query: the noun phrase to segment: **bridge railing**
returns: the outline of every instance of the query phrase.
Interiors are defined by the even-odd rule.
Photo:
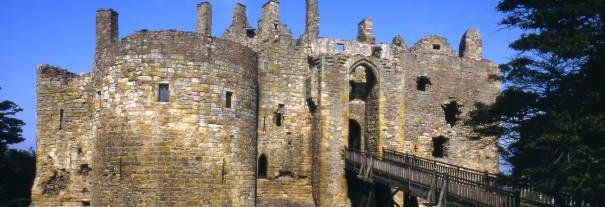
[[[451,164],[424,158],[413,155],[398,152],[390,150],[384,150],[383,155],[384,159],[389,159],[398,162],[410,162],[406,164],[413,165],[427,169],[433,169],[439,172],[476,182],[480,182],[493,188],[499,188],[514,191],[515,188],[502,181],[497,175]],[[527,186],[516,187],[520,194],[521,199],[525,202],[537,205],[542,205],[555,206],[559,205],[578,206],[591,206],[587,203],[575,198],[571,195],[564,192],[545,193],[548,191],[546,191]]]
[[[440,192],[444,189],[447,189],[447,195],[469,203],[479,204],[482,206],[491,206],[514,207],[518,196],[511,192],[498,188],[494,188],[482,183],[454,176],[450,176],[449,174],[430,169],[420,165],[427,164],[410,160],[406,164],[398,162],[392,159],[385,159],[369,153],[352,150],[347,150],[345,154],[347,160],[353,168],[361,170],[362,165],[368,166],[371,158],[372,166],[372,172],[374,176],[387,181],[398,181],[403,185],[412,185],[429,190],[433,188],[437,190],[433,192]],[[439,195],[433,195],[434,198]]]
[[[434,160],[424,158],[413,155],[407,154],[389,150],[383,150],[383,158],[385,159],[394,161],[398,163],[415,166],[425,169],[434,170],[438,172],[443,173],[456,177],[475,182],[480,182],[486,185],[493,186],[499,186],[499,180],[497,175],[491,174],[486,171],[480,171],[468,168]]]
[[[497,175],[472,169],[420,157],[404,153],[388,150],[383,150],[383,156],[379,157],[370,153],[347,149],[345,154],[346,158],[360,164],[363,162],[362,158],[367,157],[375,160],[375,167],[382,172],[388,172],[387,176],[395,175],[407,179],[411,182],[416,182],[421,185],[430,185],[430,182],[435,182],[434,176],[440,184],[447,179],[451,186],[447,192],[460,196],[464,199],[474,199],[479,202],[485,204],[500,204],[490,206],[508,206],[512,205],[515,199],[519,199],[527,203],[544,206],[558,206],[562,205],[588,207],[591,205],[570,195],[560,192],[554,193],[546,193],[530,187],[526,187],[516,188],[505,184]],[[494,197],[495,193],[499,196]]]

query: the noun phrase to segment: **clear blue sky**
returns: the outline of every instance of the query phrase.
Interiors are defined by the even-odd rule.
[[[95,38],[95,11],[99,8],[113,8],[119,12],[119,25],[120,37],[124,37],[138,30],[172,29],[193,31],[195,26],[195,6],[201,1],[187,0],[170,1],[164,0],[126,1],[122,0],[57,0],[49,1],[27,0],[3,0],[0,9],[0,80],[0,100],[13,100],[25,110],[17,116],[26,122],[24,134],[27,140],[12,147],[26,149],[35,146],[35,66],[46,63],[61,66],[75,73],[90,72],[92,67]],[[357,24],[363,17],[373,17],[377,41],[389,43],[394,35],[401,34],[409,47],[423,36],[434,34],[445,36],[456,49],[462,35],[467,28],[479,28],[483,36],[484,56],[497,63],[504,63],[515,53],[507,47],[509,43],[518,37],[518,32],[500,28],[498,24],[503,15],[495,10],[497,0],[346,0],[320,0],[320,36],[347,39],[355,39],[357,30]],[[231,21],[231,12],[235,3],[240,2],[247,5],[249,22],[254,26],[259,18],[261,5],[267,0],[211,0],[213,7],[213,35],[221,35]],[[281,19],[293,32],[296,38],[304,31],[305,13],[305,0],[281,0]]]

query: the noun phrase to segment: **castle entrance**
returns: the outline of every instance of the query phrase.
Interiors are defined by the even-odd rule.
[[[378,119],[379,111],[379,96],[378,77],[373,67],[367,62],[361,62],[355,65],[350,69],[348,78],[350,86],[349,97],[349,121],[348,148],[373,153],[377,153],[380,149],[380,144],[378,131],[379,127]],[[353,207],[360,206],[393,206],[390,189],[388,186],[377,183],[368,183],[361,180],[356,173],[346,171],[346,176],[348,192],[348,197]]]
[[[362,63],[356,65],[350,70],[348,79],[349,79],[350,88],[349,95],[349,119],[359,125],[359,135],[357,138],[357,131],[350,131],[349,138],[350,138],[354,135],[356,139],[359,138],[360,142],[354,147],[370,152],[379,152],[378,120],[379,92],[377,85],[378,81],[377,76],[372,68],[369,64]],[[349,121],[349,130],[357,130],[356,126],[351,125],[351,121]],[[349,147],[353,149],[352,143],[350,139]]]

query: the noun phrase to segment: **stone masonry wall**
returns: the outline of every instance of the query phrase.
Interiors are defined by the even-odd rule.
[[[470,139],[475,136],[463,123],[476,102],[492,103],[499,92],[499,83],[493,79],[494,75],[498,74],[496,65],[492,62],[458,57],[450,46],[446,39],[436,36],[429,36],[419,41],[412,49],[412,54],[405,54],[401,64],[410,65],[405,74],[405,87],[407,103],[406,108],[405,132],[406,142],[405,151],[425,157],[480,170],[486,170],[490,172],[498,172],[498,156],[496,145],[492,138],[477,140]],[[453,100],[461,106],[457,121],[453,127],[446,121],[444,107]],[[441,158],[432,156],[433,148],[432,138],[442,136],[447,139],[445,146],[445,156]],[[417,79],[424,76],[430,80],[425,91],[417,90]]]
[[[227,41],[207,39],[192,33],[161,31],[136,33],[126,38],[112,49],[113,54],[107,62],[113,62],[110,67],[101,69],[103,75],[97,84],[102,95],[102,106],[99,116],[95,174],[96,179],[93,201],[94,205],[196,206],[252,206],[255,199],[255,184],[257,97],[256,54],[250,50]],[[169,84],[169,102],[158,102],[159,84]],[[231,108],[226,106],[226,95],[228,91],[233,93]]]
[[[272,43],[266,46],[259,55],[259,89],[258,156],[265,155],[268,161],[266,178],[259,178],[258,194],[260,201],[267,200],[272,200],[272,203],[296,202],[310,206],[314,204],[311,195],[311,113],[306,101],[306,90],[305,81],[309,74],[307,58],[304,48],[294,47],[289,44]],[[283,193],[266,193],[279,191]]]
[[[36,177],[32,191],[33,206],[78,206],[90,204],[91,173],[93,142],[91,119],[92,113],[91,75],[87,74],[80,76],[70,73],[63,69],[47,65],[40,65],[37,70],[37,147],[36,151],[37,165]]]

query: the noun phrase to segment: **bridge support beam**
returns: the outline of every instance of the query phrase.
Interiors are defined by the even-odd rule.
[[[441,190],[439,198],[437,205],[437,207],[446,207],[447,205],[447,198],[448,190],[449,176],[445,175],[447,176],[444,176],[443,184]]]

